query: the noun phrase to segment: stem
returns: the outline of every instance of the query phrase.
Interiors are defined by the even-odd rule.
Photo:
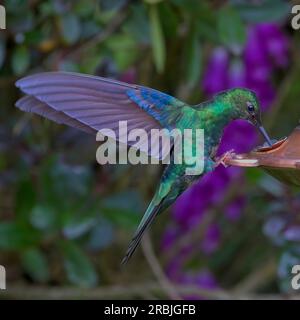
[[[142,283],[132,285],[98,287],[100,288],[81,289],[74,287],[53,287],[33,286],[15,285],[9,286],[7,290],[0,290],[0,299],[21,299],[25,300],[34,299],[82,299],[86,300],[93,299],[116,299],[142,297],[146,295],[161,295],[165,292],[159,283],[154,282]],[[229,299],[248,300],[255,299],[259,300],[270,299],[275,300],[288,299],[300,299],[300,295],[298,294],[288,296],[268,294],[237,294],[221,290],[212,290],[204,289],[193,286],[184,286],[174,286],[177,293],[184,295],[199,295],[208,299]]]
[[[166,293],[171,299],[176,300],[181,300],[181,298],[172,284],[166,276],[158,260],[155,255],[152,245],[151,240],[148,233],[146,233],[143,238],[142,241],[142,248],[144,252],[144,254],[153,273],[157,279],[157,280]]]

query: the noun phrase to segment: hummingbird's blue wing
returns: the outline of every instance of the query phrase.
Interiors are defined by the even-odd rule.
[[[15,85],[28,95],[19,100],[16,104],[17,107],[24,111],[36,113],[56,122],[66,124],[89,133],[95,133],[104,129],[112,129],[116,134],[117,140],[122,141],[122,137],[118,136],[118,127],[119,121],[127,121],[128,131],[135,129],[145,129],[149,134],[152,129],[160,129],[164,128],[171,129],[175,127],[176,121],[181,114],[181,109],[185,104],[171,96],[152,89],[136,85],[133,85],[110,79],[87,75],[73,73],[59,72],[48,72],[29,76],[19,80]],[[156,158],[162,158],[163,150],[166,146],[162,145],[160,150],[150,150],[150,143],[148,142],[139,146],[141,150]]]

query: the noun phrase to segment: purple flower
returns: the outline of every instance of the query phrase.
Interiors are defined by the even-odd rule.
[[[251,26],[248,31],[248,40],[244,52],[243,56],[247,71],[247,75],[248,79],[250,78],[255,81],[264,81],[269,80],[272,70],[272,65],[270,60],[264,43],[266,39],[262,41],[262,40],[259,34],[258,26]]]
[[[269,23],[251,26],[248,31],[248,40],[245,48],[244,55],[247,77],[247,87],[255,91],[260,99],[263,109],[269,106],[272,102],[275,96],[275,91],[270,80],[276,67],[286,67],[288,63],[289,53],[289,43],[287,38],[278,25]]]
[[[239,57],[233,56],[223,47],[218,47],[213,50],[204,73],[202,87],[207,96],[211,96],[220,91],[236,87],[245,87],[255,91],[261,103],[263,111],[270,106],[275,96],[275,90],[271,81],[275,71],[279,67],[286,67],[288,63],[288,39],[278,25],[269,23],[250,26],[248,30],[248,38],[244,51]],[[172,212],[174,225],[167,229],[163,242],[163,249],[168,250],[176,243],[178,238],[197,228],[211,207],[218,203],[222,203],[227,191],[234,181],[240,185],[244,183],[243,170],[235,167],[227,168],[220,166],[215,170],[206,175],[196,184],[185,192],[177,201]],[[225,129],[218,152],[218,156],[231,149],[238,153],[249,152],[257,142],[257,132],[252,125],[244,121],[239,120],[233,122]],[[177,256],[172,258],[167,267],[167,275],[175,281],[187,283],[200,284],[200,277],[185,270],[185,259],[189,258],[188,252],[199,245],[191,243],[177,253]],[[218,249],[221,237],[221,230],[219,225],[214,222],[206,229],[204,237],[200,244],[200,250],[208,255]],[[247,199],[240,193],[224,209],[224,216],[231,221],[237,220],[241,215]],[[290,228],[285,231],[285,237],[292,239],[299,237],[299,228]]]
[[[293,225],[288,227],[287,227],[285,231],[284,232],[284,238],[287,240],[291,241],[295,241],[299,242],[300,240],[300,225]]]
[[[289,41],[286,35],[282,31],[278,25],[269,23],[264,23],[266,24],[261,24],[256,27],[256,30],[261,40],[261,42],[264,46],[267,53],[272,60],[273,64],[278,67],[287,67],[289,60]]]
[[[219,226],[217,225],[219,224],[214,223],[207,228],[204,240],[202,241],[201,248],[204,253],[209,254],[213,253],[218,247],[220,242],[221,235],[221,231]]]
[[[283,211],[284,212],[278,212],[272,215],[265,223],[263,230],[265,235],[269,237],[275,245],[283,246],[287,241],[294,242],[300,242],[300,225],[298,220],[296,216],[292,213],[287,212]]]
[[[245,67],[242,61],[238,60],[233,60],[230,65],[227,76],[227,86],[228,88],[237,87],[245,87],[246,85],[246,72]]]
[[[127,83],[136,83],[136,79],[137,75],[136,74],[136,70],[134,68],[130,68],[120,75],[119,80]]]
[[[181,249],[179,252],[176,252],[176,256],[171,258],[166,268],[166,274],[172,281],[177,282],[181,282],[183,277],[184,277],[183,269],[184,269],[185,262],[190,254],[193,250],[193,246],[189,244]]]
[[[162,243],[162,247],[161,245],[162,250],[166,251],[170,249],[176,240],[178,236],[179,232],[178,228],[176,226],[172,225],[170,226],[168,226],[166,231],[165,232],[163,236]]]
[[[195,273],[189,272],[185,273],[182,277],[180,283],[187,285],[192,285],[205,289],[214,289],[218,287],[216,280],[212,273],[208,270],[204,269],[199,272]],[[196,300],[203,299],[203,297],[198,295],[190,295],[183,297],[187,300]]]
[[[273,101],[275,97],[275,90],[273,87],[272,83],[268,82],[269,81],[260,82],[250,79],[248,79],[248,83],[247,87],[252,90],[255,91],[260,101],[263,112],[265,110],[270,106]]]
[[[241,215],[242,211],[245,206],[246,202],[245,197],[241,196],[239,196],[231,203],[228,206],[225,210],[225,214],[228,219],[234,221],[236,221]]]
[[[199,183],[190,188],[183,194],[180,197],[177,201],[172,214],[174,220],[180,227],[180,229],[188,230],[192,229],[200,223],[206,211],[206,209],[210,207],[215,203],[221,200],[224,194],[224,190],[230,181],[230,173],[223,168],[219,166],[215,171],[213,180],[211,177],[213,173],[209,173],[202,178],[201,183]]]
[[[256,129],[249,123],[242,120],[236,120],[227,126],[224,131],[220,146],[218,152],[218,156],[229,150],[234,149],[238,153],[248,152],[255,145],[257,134]]]
[[[209,62],[207,70],[204,77],[203,86],[204,91],[209,95],[211,95],[219,91],[226,89],[227,81],[227,73],[229,62],[229,54],[223,47],[219,47],[213,50],[211,58]]]

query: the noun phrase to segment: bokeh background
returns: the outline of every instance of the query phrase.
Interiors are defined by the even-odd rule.
[[[95,155],[97,146],[95,138],[70,128],[57,125],[40,117],[22,113],[13,106],[20,94],[13,84],[17,79],[30,73],[51,70],[63,70],[93,74],[145,85],[161,90],[190,103],[198,103],[225,89],[240,86],[255,90],[262,104],[264,124],[274,139],[286,136],[297,126],[300,115],[300,32],[291,28],[291,5],[300,4],[296,1],[266,0],[256,1],[233,0],[229,1],[157,0],[132,1],[124,0],[52,0],[1,0],[7,11],[7,30],[0,30],[0,264],[7,268],[7,291],[0,291],[0,298],[50,299],[54,298],[87,299],[123,298],[130,299],[164,298],[203,299],[236,298],[295,298],[297,293],[291,287],[291,265],[300,264],[300,191],[284,185],[257,169],[218,168],[182,195],[173,207],[156,220],[136,254],[126,268],[120,269],[120,262],[129,241],[154,191],[163,168],[158,166],[96,165]],[[226,128],[219,153],[233,148],[237,152],[249,151],[262,141],[253,128],[245,122],[237,121]]]

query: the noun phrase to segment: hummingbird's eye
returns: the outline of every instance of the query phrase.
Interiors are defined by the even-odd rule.
[[[255,112],[255,108],[253,104],[249,102],[247,102],[247,108],[250,113],[254,113]]]

